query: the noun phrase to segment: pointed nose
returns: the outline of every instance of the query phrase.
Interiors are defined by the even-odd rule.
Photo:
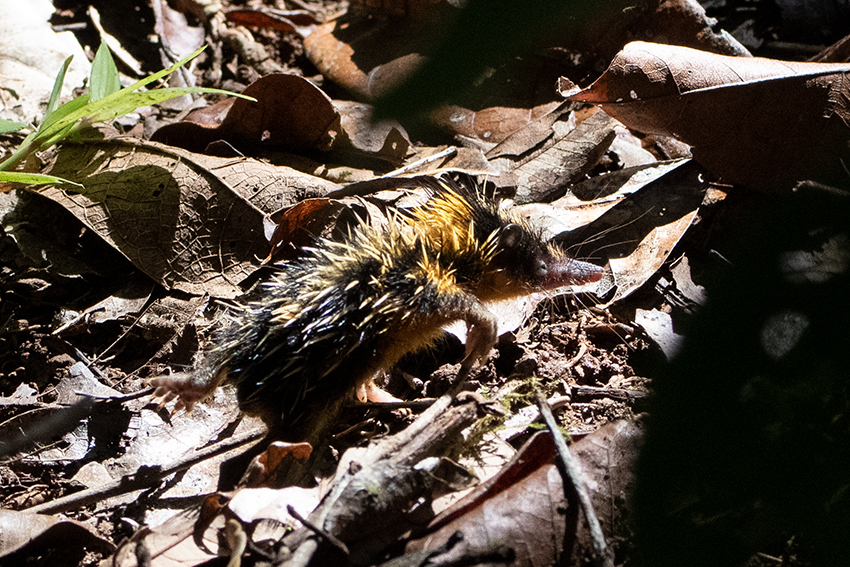
[[[559,287],[570,285],[582,285],[600,280],[604,273],[604,269],[594,264],[568,258],[557,262],[549,266],[547,272],[542,278],[542,287],[545,289],[553,289]]]

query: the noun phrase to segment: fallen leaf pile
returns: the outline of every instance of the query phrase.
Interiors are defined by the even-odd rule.
[[[202,57],[168,79],[170,85],[224,88],[256,99],[179,99],[129,115],[30,159],[25,168],[80,184],[4,189],[0,193],[0,487],[0,564],[196,566],[221,559],[278,565],[632,565],[642,556],[672,567],[693,560],[692,541],[708,565],[766,555],[793,567],[812,557],[842,557],[828,525],[846,527],[846,381],[839,370],[845,332],[825,314],[847,312],[841,284],[850,265],[845,206],[820,204],[816,194],[842,202],[850,184],[850,64],[755,58],[694,0],[542,1],[535,9],[518,0],[356,0],[318,4],[247,3],[153,2],[130,15],[121,6],[59,10],[40,0],[19,21],[56,41],[61,37],[42,21],[86,28],[111,49],[126,74],[142,76],[209,44]],[[500,341],[459,394],[453,388],[467,328],[456,323],[433,349],[401,360],[386,387],[410,406],[346,407],[329,446],[270,443],[259,419],[240,415],[232,390],[224,387],[188,414],[150,403],[149,379],[194,370],[224,321],[237,317],[280,262],[295,261],[318,237],[342,241],[357,221],[378,225],[429,198],[415,189],[418,176],[457,173],[476,175],[484,189],[573,256],[605,267],[601,282],[486,306],[496,316]],[[0,87],[0,118],[31,123],[40,113],[33,101],[50,90],[36,79],[54,66],[3,44],[0,48],[0,76],[32,75],[33,79]],[[550,405],[572,441],[562,455],[540,419]],[[789,472],[749,474],[749,452],[779,470],[788,451]],[[21,139],[3,135],[0,147],[10,152]],[[0,0],[0,16],[16,13],[9,0]],[[745,478],[753,492],[727,486]],[[67,77],[80,88],[84,73]]]
[[[602,76],[584,91],[570,95],[567,99],[598,104],[609,114],[637,131],[674,137],[692,146],[695,158],[726,181],[764,189],[780,190],[795,180],[810,178],[832,180],[848,155],[847,141],[850,137],[850,65],[842,64],[788,62],[759,58],[736,58],[675,46],[635,42],[625,46]]]

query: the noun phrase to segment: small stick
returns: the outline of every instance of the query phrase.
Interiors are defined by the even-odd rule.
[[[82,398],[89,398],[93,400],[99,401],[118,402],[122,403],[145,397],[153,394],[156,389],[152,387],[140,391],[129,394],[119,395],[100,395],[88,393],[87,392],[75,391],[74,393]]]
[[[107,498],[154,486],[163,479],[179,471],[187,469],[202,461],[260,439],[264,436],[264,432],[251,432],[213,445],[163,467],[144,467],[133,475],[125,475],[121,479],[99,487],[85,490],[28,508],[24,511],[31,513],[50,514],[62,513],[67,511],[98,502]]]
[[[459,151],[455,146],[451,146],[430,156],[423,158],[386,174],[381,177],[392,177],[404,174],[421,166],[455,154]]]
[[[372,408],[389,410],[402,409],[426,409],[432,405],[436,400],[437,398],[427,397],[429,398],[421,398],[407,401],[405,400],[385,402],[357,402],[352,406],[359,408]]]
[[[563,465],[562,475],[566,487],[568,482],[572,484],[577,494],[589,526],[594,549],[596,565],[603,567],[614,567],[613,554],[607,545],[601,526],[593,508],[589,493],[579,464],[571,454],[558,427],[549,405],[544,396],[538,391],[536,395],[540,412],[553,438],[558,454]]]
[[[635,390],[628,390],[620,388],[604,388],[588,386],[572,386],[571,391],[574,398],[581,397],[603,397],[630,402],[640,399],[648,397],[648,393]]]
[[[287,510],[289,514],[322,539],[326,541],[342,552],[347,558],[350,554],[346,544],[331,534],[317,526],[305,518],[291,505],[287,505]]]

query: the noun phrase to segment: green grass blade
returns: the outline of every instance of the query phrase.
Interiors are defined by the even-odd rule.
[[[78,183],[55,176],[34,173],[14,172],[10,172],[0,171],[0,182],[12,182],[32,185],[61,184],[69,184],[84,189],[85,187]]]
[[[199,54],[204,50],[204,46],[187,57],[168,68],[158,72],[129,86],[91,103],[87,94],[83,95],[88,103],[84,107],[76,109],[52,121],[46,120],[40,129],[36,143],[40,144],[49,139],[54,139],[57,133],[66,129],[69,124],[74,124],[79,120],[95,116],[119,116],[131,111],[139,106],[132,107],[128,111],[129,105],[121,103],[122,98],[133,93],[138,89],[169,74]],[[115,113],[108,110],[114,107],[116,109],[120,108],[124,111]],[[186,93],[182,92],[160,100],[166,100]],[[84,97],[79,97],[62,107],[75,102]],[[161,92],[168,89],[156,89]],[[110,118],[101,118],[101,120]]]
[[[0,134],[6,134],[16,132],[26,127],[27,127],[28,123],[22,123],[4,119],[0,119]]]
[[[118,70],[111,55],[110,51],[105,42],[101,42],[93,62],[90,80],[90,100],[93,102],[104,98],[120,90],[121,88]]]
[[[207,46],[203,46],[182,60],[169,67],[151,75],[127,87],[123,90],[131,92],[136,90],[162,78],[170,74],[179,68],[199,55]]]
[[[84,94],[66,103],[61,106],[48,116],[40,126],[38,130],[40,134],[53,127],[58,121],[62,120],[70,115],[78,112],[89,103],[89,94]],[[73,121],[77,121],[76,117]]]
[[[256,100],[251,97],[247,97],[225,90],[200,87],[172,87],[124,94],[119,98],[114,99],[110,105],[100,105],[96,103],[89,105],[87,118],[92,122],[104,122],[131,112],[140,107],[156,104],[170,99],[188,94],[195,94],[204,93],[236,96],[250,100]]]
[[[45,122],[49,117],[59,106],[59,101],[67,70],[68,69],[73,58],[73,56],[68,56],[65,60],[54,82],[53,88],[48,102],[44,117]]]
[[[0,171],[2,171],[13,168],[20,161],[27,156],[34,140],[37,134],[35,131],[29,134],[11,156],[10,156],[0,164]]]
[[[117,90],[120,85],[114,62],[107,48],[103,44],[98,51],[92,75],[92,94],[82,95],[56,108],[49,113],[36,132],[29,135],[11,157],[0,163],[0,171],[14,169],[27,155],[47,148],[69,137],[77,139],[81,131],[90,123],[107,121],[134,111],[139,107],[151,105],[183,95],[201,93],[223,94],[256,101],[251,97],[219,89],[195,87],[181,88],[163,88],[140,92],[135,91],[171,73],[198,55],[204,48],[197,49],[194,53],[173,65],[123,89]],[[62,79],[70,61],[69,57],[60,73]],[[59,91],[54,86],[57,101]],[[62,85],[57,77],[57,85]]]

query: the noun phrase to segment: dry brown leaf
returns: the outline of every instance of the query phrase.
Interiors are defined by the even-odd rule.
[[[556,122],[564,123],[566,131],[574,129],[576,124],[576,119],[571,103],[550,103],[532,109],[530,116],[524,117],[522,123],[514,123],[510,129],[504,129],[511,133],[502,139],[492,148],[487,152],[486,156],[491,159],[503,156],[519,156],[531,150],[536,146],[543,143],[553,135],[557,136],[555,129]],[[481,139],[494,138],[485,131],[483,136],[481,132],[475,132]]]
[[[516,559],[511,565],[518,566],[550,565],[573,546],[578,520],[578,500],[574,497],[566,498],[561,476],[554,464],[554,444],[549,433],[539,433],[522,448],[503,471],[435,519],[427,529],[429,535],[408,543],[406,553],[441,547],[457,530],[463,532],[463,541],[453,548],[441,561],[467,554],[481,554],[493,551],[495,546],[502,544],[514,548]]]
[[[557,239],[576,257],[608,257],[612,278],[611,287],[617,286],[608,304],[625,297],[642,285],[660,268],[693,220],[702,201],[707,184],[700,180],[700,170],[691,162],[685,162],[622,200],[593,222],[568,234],[563,234]],[[603,295],[604,291],[601,287],[598,295]]]
[[[312,243],[316,236],[322,234],[326,226],[332,221],[332,217],[338,216],[343,207],[341,203],[327,199],[307,199],[286,210],[272,216],[271,220],[277,224],[270,240],[270,244],[272,249],[266,262],[288,260],[298,256],[301,248]]]
[[[284,166],[278,166],[250,158],[223,158],[198,154],[191,156],[195,163],[212,173],[250,203],[268,215],[309,198],[320,198],[340,188],[339,184]]]
[[[302,77],[287,75],[270,75],[260,79],[245,90],[245,94],[257,98],[257,103],[232,98],[189,113],[184,121],[163,126],[152,135],[152,141],[164,143],[198,153],[216,153],[222,151],[216,142],[223,141],[246,151],[266,146],[291,150],[327,150],[331,147],[345,151],[352,148],[362,154],[398,164],[404,159],[411,145],[408,135],[400,124],[391,120],[371,121],[372,108],[369,104],[347,101],[332,101],[317,87]]]
[[[630,525],[632,514],[631,496],[634,489],[636,467],[644,439],[644,430],[640,421],[620,420],[606,425],[574,444],[570,450],[579,461],[585,475],[590,481],[588,485],[593,506],[609,544],[628,537],[633,532],[634,526]],[[576,557],[590,557],[594,546],[586,522],[581,522],[577,539],[577,549],[573,551]]]
[[[513,161],[515,167],[511,168],[517,187],[516,202],[521,203],[549,201],[559,198],[566,193],[568,185],[581,179],[589,173],[599,162],[616,137],[614,129],[617,122],[603,112],[596,112],[567,134],[560,136],[554,136],[538,150]]]
[[[568,99],[602,105],[604,110],[628,126],[642,132],[673,136],[693,147],[694,158],[726,180],[761,188],[769,188],[805,177],[821,178],[821,169],[838,167],[837,154],[847,151],[847,141],[850,136],[850,65],[788,62],[761,58],[728,57],[682,47],[632,41],[617,55],[605,73],[587,89],[571,95]]]
[[[87,550],[108,554],[115,550],[115,546],[110,542],[97,535],[88,527],[78,522],[53,516],[6,510],[0,510],[0,532],[4,535],[0,540],[0,557],[6,565],[27,564],[26,558],[36,556],[43,557],[49,549],[63,553],[69,564],[74,562],[68,558],[78,555],[81,562]],[[23,551],[16,562],[10,555],[17,551]],[[26,548],[31,548],[30,555],[26,553]]]
[[[341,129],[346,139],[354,149],[365,154],[376,156],[395,164],[400,164],[407,154],[412,145],[404,128],[396,122],[391,120],[384,120],[377,122],[372,120],[373,108],[368,104],[349,101],[334,101],[334,105],[340,114],[341,120]]]
[[[417,71],[427,61],[424,54],[433,52],[433,40],[446,33],[466,36],[456,17],[464,18],[464,11],[451,9],[448,2],[408,2],[387,0],[379,2],[359,2],[359,8],[318,27],[305,41],[305,53],[322,73],[363,100],[373,100],[392,91]],[[696,0],[620,0],[612,3],[598,3],[577,31],[565,21],[576,16],[568,11],[549,5],[550,19],[533,30],[540,47],[554,47],[609,58],[625,43],[627,37],[660,38],[708,47],[727,53],[747,54],[746,50],[724,32],[716,33],[711,29],[714,24]],[[545,82],[556,64],[546,58],[526,57],[529,46],[526,40],[524,48],[518,46],[512,56],[523,57],[521,62],[492,61],[485,82],[473,77],[467,78],[452,97],[431,114],[430,120],[447,131],[488,142],[498,142],[558,104],[539,93],[551,88]],[[494,7],[482,18],[485,29],[494,28],[493,35],[510,44],[516,42],[510,33],[522,34],[525,30],[506,30],[503,23],[521,4],[521,0],[510,0]],[[465,60],[466,44],[459,38],[447,41],[438,51],[447,68],[471,66]],[[466,8],[472,14],[488,8],[483,4]],[[436,80],[451,78],[453,72],[446,69]],[[474,79],[476,87],[468,87]]]
[[[571,186],[567,195],[549,204],[539,203],[530,203],[518,206],[515,210],[526,218],[534,219],[534,226],[543,230],[548,239],[563,233],[573,231],[591,223],[633,193],[683,164],[686,160],[660,162],[648,165],[637,166],[593,177]]]
[[[199,547],[192,538],[193,531],[199,517],[199,512],[197,506],[180,512],[144,535],[145,550],[151,559],[151,564],[157,567],[184,567],[204,564],[216,555],[219,543],[213,530],[207,532],[203,548]],[[110,560],[117,567],[138,567],[137,546],[132,542],[127,545],[121,546]],[[222,529],[224,523],[223,519],[215,526]]]
[[[67,322],[53,331],[53,335],[65,335],[73,333],[83,332],[93,326],[106,321],[119,320],[126,318],[131,315],[138,315],[149,300],[155,285],[149,278],[137,272],[135,277],[131,277],[120,290],[80,312],[63,310],[63,316]]]
[[[555,452],[550,433],[541,433],[532,438],[500,473],[435,519],[427,529],[429,535],[410,542],[407,548],[408,553],[424,549],[435,549],[442,545],[457,531],[463,532],[463,541],[441,558],[441,562],[467,554],[477,554],[489,552],[499,543],[513,548],[516,558],[509,564],[513,567],[533,567],[556,564],[571,564],[577,553],[591,549],[587,531],[578,520],[578,502],[572,489],[565,491],[561,475],[555,464]],[[621,421],[607,425],[574,444],[570,450],[580,461],[597,515],[602,519],[603,530],[609,539],[628,533],[628,512],[622,499],[632,492],[634,468],[643,431],[632,422]]]
[[[318,26],[304,41],[305,54],[323,75],[330,78],[360,99],[371,100],[392,89],[419,67],[425,58],[418,53],[422,50],[418,45],[427,34],[423,33],[421,22],[392,22],[359,14],[346,14],[340,18]]]
[[[226,17],[227,21],[241,26],[275,30],[286,33],[291,32],[297,32],[305,36],[319,23],[313,14],[305,10],[292,10],[281,13],[247,9],[235,9],[227,12]]]
[[[182,122],[164,126],[155,132],[151,140],[202,153],[213,141],[225,140],[242,151],[268,146],[293,150],[329,149],[339,132],[339,116],[331,100],[322,90],[306,79],[295,75],[275,74],[263,77],[245,89],[243,94],[256,98],[257,103],[242,99],[235,100],[220,125],[209,126],[188,122]]]
[[[50,186],[39,189],[39,193],[59,203],[130,260],[134,265],[167,288],[194,294],[208,294],[220,297],[233,297],[240,293],[239,283],[260,267],[260,259],[268,255],[268,245],[263,235],[263,214],[210,172],[194,163],[190,154],[151,143],[125,142],[88,143],[84,146],[66,145],[54,156],[46,171],[85,185],[85,194]]]
[[[476,111],[453,105],[440,108],[432,114],[432,119],[437,125],[450,132],[471,138],[475,138],[487,143],[502,144],[508,137],[526,127],[539,124],[541,120],[545,124],[547,117],[554,112],[553,121],[565,111],[557,111],[563,104],[554,101],[529,108],[519,108],[496,106]],[[509,150],[518,153],[523,153],[514,146]],[[526,149],[538,141],[529,141]]]
[[[203,45],[205,32],[202,22],[206,19],[202,8],[193,2],[171,3],[164,0],[154,0],[151,5],[155,16],[155,31],[159,38],[160,54],[164,66],[170,66],[177,60],[184,58]],[[191,72],[191,68],[188,67],[177,74],[180,78],[177,83],[170,82],[170,86],[194,86],[195,78]],[[189,25],[188,15],[196,21],[196,25]]]
[[[424,61],[425,40],[434,34],[423,30],[423,22],[416,18],[401,21],[367,17],[360,14],[350,14],[320,26],[305,40],[305,52],[322,73],[354,94],[358,99],[373,100],[392,90],[416,71]],[[475,110],[453,105],[442,107],[432,114],[431,119],[436,125],[450,132],[492,143],[499,143],[510,134],[558,106],[558,101],[535,105],[530,104],[528,108],[494,105]]]

